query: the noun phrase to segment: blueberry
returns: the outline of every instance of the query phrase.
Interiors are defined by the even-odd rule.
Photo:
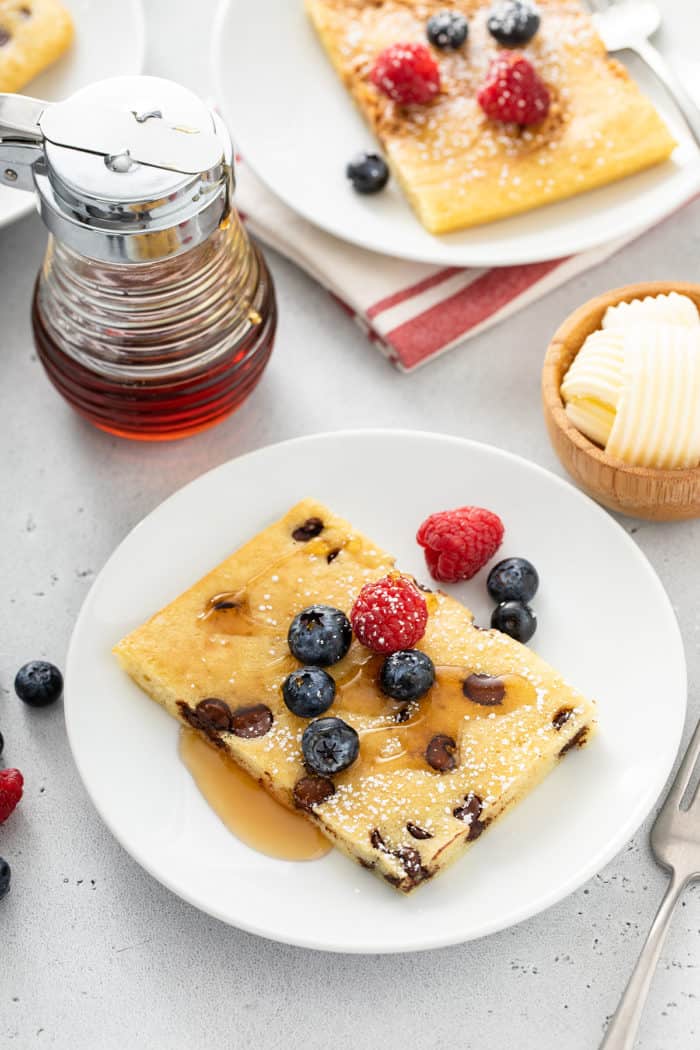
[[[25,703],[33,707],[44,707],[56,701],[61,697],[63,690],[63,678],[60,671],[51,663],[44,661],[31,661],[20,668],[15,677],[14,685],[17,696]]]
[[[431,659],[424,653],[418,650],[411,649],[394,652],[385,659],[380,671],[379,682],[382,692],[394,699],[405,702],[418,700],[431,688],[435,679],[435,670]]]
[[[293,655],[303,664],[324,667],[332,665],[344,657],[350,646],[352,639],[352,629],[349,621],[343,612],[327,605],[317,604],[305,609],[294,618],[288,632],[288,644]]]
[[[355,761],[359,753],[359,737],[355,730],[340,718],[328,717],[315,720],[308,725],[302,737],[302,749],[306,766],[311,771],[322,776],[330,776],[343,771]]]
[[[372,152],[364,152],[355,156],[346,168],[346,176],[351,182],[356,192],[367,195],[381,191],[385,186],[389,178],[389,169],[382,157]]]
[[[511,557],[499,562],[490,572],[487,581],[487,588],[490,595],[496,602],[514,600],[527,603],[532,600],[539,586],[539,576],[533,564],[524,558]]]
[[[11,880],[11,869],[9,864],[4,859],[0,857],[0,900],[9,892]]]
[[[303,718],[315,718],[324,713],[332,704],[335,696],[336,686],[334,679],[325,671],[317,667],[307,666],[291,673],[285,680],[282,687],[283,697],[286,706],[295,714]]]
[[[535,6],[527,0],[500,0],[492,9],[487,20],[487,27],[492,36],[501,44],[506,47],[517,47],[528,43],[535,35],[540,25],[540,16]]]
[[[494,609],[491,620],[491,627],[496,629],[518,641],[524,643],[528,642],[535,632],[537,625],[536,617],[532,609],[527,605],[518,601],[511,600],[502,602]]]
[[[427,37],[430,43],[441,50],[451,49],[456,50],[464,44],[468,36],[469,28],[467,20],[461,13],[449,10],[444,10],[432,16],[427,22]]]

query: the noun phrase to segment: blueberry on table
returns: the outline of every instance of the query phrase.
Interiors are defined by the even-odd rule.
[[[320,667],[327,667],[337,662],[346,655],[352,640],[352,629],[348,618],[342,611],[326,605],[316,604],[303,610],[294,618],[288,632],[288,644],[291,652],[302,664]]]
[[[359,753],[359,737],[355,730],[340,718],[328,717],[315,720],[308,725],[302,737],[302,750],[306,766],[309,770],[322,776],[331,776],[341,772],[354,763]]]
[[[534,37],[540,26],[540,17],[535,5],[525,0],[501,0],[494,5],[487,19],[487,27],[491,35],[502,45],[506,47],[517,47],[526,44]]]
[[[60,671],[51,663],[44,661],[31,661],[20,668],[15,677],[14,685],[17,696],[26,704],[33,707],[43,707],[53,703],[61,697],[63,690],[63,678]]]
[[[427,693],[435,681],[435,669],[431,660],[424,652],[414,649],[396,651],[385,659],[380,671],[379,682],[382,692],[396,700],[404,702],[415,701]]]
[[[375,153],[369,152],[364,152],[355,156],[346,168],[346,174],[356,192],[366,195],[381,191],[386,186],[389,176],[389,169],[382,157]]]
[[[434,15],[428,20],[426,33],[429,41],[432,45],[442,50],[455,50],[460,48],[467,40],[469,29],[467,18],[459,12],[448,10],[444,10]]]
[[[522,643],[526,643],[534,635],[537,625],[536,617],[532,609],[527,605],[519,601],[502,601],[494,610],[491,620],[491,627]]]
[[[497,602],[513,600],[527,603],[532,600],[539,586],[539,576],[534,566],[525,558],[511,557],[500,562],[491,569],[487,581],[487,588],[490,596]]]
[[[315,718],[324,713],[332,704],[335,696],[336,684],[332,676],[319,667],[306,666],[289,674],[285,680],[282,687],[283,698],[286,705],[293,713],[302,718]]]
[[[0,857],[0,900],[9,892],[11,879],[11,869],[9,864],[4,859]]]

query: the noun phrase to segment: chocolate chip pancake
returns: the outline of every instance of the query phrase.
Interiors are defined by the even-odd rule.
[[[113,650],[124,668],[152,699],[228,753],[284,805],[304,811],[339,849],[405,893],[438,873],[464,852],[501,813],[531,790],[564,754],[586,743],[593,729],[595,707],[530,650],[500,632],[475,628],[471,612],[447,594],[427,592],[428,624],[418,647],[435,665],[435,683],[420,700],[405,704],[388,698],[377,684],[384,659],[353,640],[345,656],[327,669],[336,682],[335,698],[327,714],[352,726],[359,736],[359,755],[350,767],[330,778],[305,769],[300,742],[309,721],[292,713],[283,701],[282,683],[299,665],[287,647],[288,628],[298,612],[317,602],[349,613],[361,586],[392,571],[394,558],[318,502],[305,499],[123,640]]]

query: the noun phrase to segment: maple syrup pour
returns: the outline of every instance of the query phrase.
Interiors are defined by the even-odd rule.
[[[496,703],[477,703],[466,696],[462,687],[471,672],[461,667],[437,666],[435,683],[423,698],[408,705],[398,703],[383,695],[377,684],[382,657],[371,657],[346,684],[340,687],[332,710],[341,716],[343,711],[375,717],[385,716],[390,723],[360,731],[361,745],[358,761],[348,771],[353,777],[403,769],[429,770],[430,766],[426,758],[427,747],[433,739],[440,736],[449,738],[457,744],[469,719],[496,718],[536,701],[536,691],[530,682],[519,674],[507,673],[490,680],[502,684],[502,698]],[[408,716],[405,721],[396,720],[403,712]]]
[[[228,756],[201,737],[195,730],[183,727],[180,735],[179,750],[180,756],[204,798],[230,831],[244,843],[259,852],[278,859],[293,861],[306,861],[318,859],[329,853],[333,846],[307,818],[282,806]]]
[[[279,629],[251,609],[249,598],[249,592],[254,585],[274,573],[302,551],[297,548],[290,550],[264,567],[247,580],[244,586],[235,591],[224,591],[211,596],[207,601],[204,610],[198,614],[198,619],[209,623],[216,633],[244,636],[279,633]],[[324,541],[318,542],[313,541],[305,544],[304,554],[326,554],[330,549]]]
[[[251,615],[245,590],[222,592],[211,597],[208,601],[205,610],[198,615],[198,619],[202,621],[210,621],[215,633],[220,634],[251,637],[271,632],[271,626],[257,620]]]

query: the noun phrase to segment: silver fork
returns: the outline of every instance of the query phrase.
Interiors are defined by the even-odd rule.
[[[596,27],[608,51],[632,50],[643,60],[664,86],[675,102],[695,140],[700,146],[700,110],[677,76],[660,53],[648,39],[661,25],[661,14],[657,5],[651,0],[588,0],[595,11],[593,16]]]
[[[611,1020],[600,1050],[632,1050],[647,996],[674,910],[686,886],[694,879],[700,877],[700,786],[696,789],[692,799],[684,810],[681,806],[700,754],[700,721],[680,766],[674,782],[652,828],[650,839],[652,849],[658,863],[670,872],[670,881],[634,970],[617,1009]]]

